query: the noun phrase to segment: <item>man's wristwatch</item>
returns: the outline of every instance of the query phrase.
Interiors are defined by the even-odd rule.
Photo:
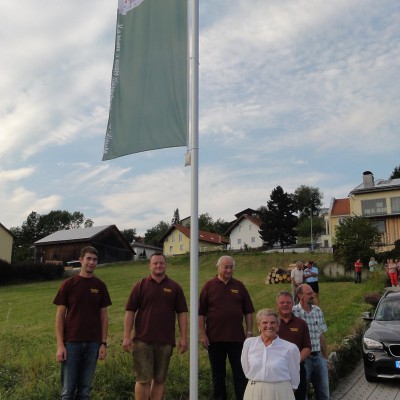
[[[108,345],[106,341],[102,341],[101,344],[102,346],[103,344],[106,348]]]

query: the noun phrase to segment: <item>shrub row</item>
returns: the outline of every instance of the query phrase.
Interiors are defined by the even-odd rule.
[[[43,263],[24,262],[14,263],[9,263],[3,260],[0,260],[0,284],[18,283],[22,282],[39,281],[56,279],[62,277],[64,272],[64,268],[62,265],[58,265]]]

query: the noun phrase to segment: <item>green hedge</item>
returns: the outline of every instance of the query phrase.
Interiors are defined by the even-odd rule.
[[[4,285],[5,284],[38,281],[51,280],[61,278],[64,272],[64,268],[62,265],[58,265],[43,263],[24,262],[14,263],[9,263],[3,260],[0,260],[0,284]]]

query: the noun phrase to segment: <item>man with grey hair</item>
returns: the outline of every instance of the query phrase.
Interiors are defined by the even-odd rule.
[[[217,263],[217,276],[206,282],[201,291],[199,302],[199,329],[200,341],[203,347],[208,350],[209,359],[212,373],[214,400],[227,400],[226,381],[226,359],[228,356],[232,372],[236,400],[242,400],[247,383],[241,364],[241,355],[244,340],[252,335],[254,307],[248,292],[243,283],[233,278],[233,272],[235,264],[233,258],[229,256],[221,256]],[[243,319],[245,319],[246,333],[243,329]]]

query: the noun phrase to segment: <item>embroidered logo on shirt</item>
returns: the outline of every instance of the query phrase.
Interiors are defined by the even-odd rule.
[[[168,293],[172,293],[172,289],[167,288],[163,288],[163,291]]]
[[[290,331],[294,332],[298,332],[300,330],[297,328],[290,328]]]
[[[231,289],[231,292],[235,294],[238,294],[239,292],[239,290],[235,289]]]
[[[99,294],[99,289],[90,289],[91,293],[98,294]]]

